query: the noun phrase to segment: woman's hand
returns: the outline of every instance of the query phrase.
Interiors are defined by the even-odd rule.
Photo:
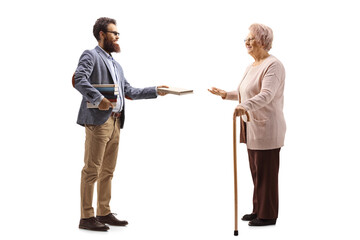
[[[237,106],[234,111],[234,116],[239,116],[246,115],[246,122],[250,121],[250,117],[248,113],[241,105],[237,105]]]
[[[215,95],[221,96],[223,99],[226,98],[227,94],[227,92],[221,89],[220,89],[213,87],[210,89],[208,89],[208,91]]]

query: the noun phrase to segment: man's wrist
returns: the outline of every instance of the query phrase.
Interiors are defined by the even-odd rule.
[[[102,95],[97,99],[95,100],[94,104],[98,106],[105,97]]]

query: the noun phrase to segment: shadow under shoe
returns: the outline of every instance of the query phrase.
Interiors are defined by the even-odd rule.
[[[257,218],[249,222],[249,226],[262,226],[275,225],[277,219],[261,219]]]

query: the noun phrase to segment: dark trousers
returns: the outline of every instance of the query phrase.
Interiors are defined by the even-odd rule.
[[[251,173],[254,185],[253,202],[253,213],[256,213],[258,218],[263,219],[277,219],[278,215],[278,183],[279,161],[280,148],[276,149],[268,150],[252,150],[248,149],[248,153]]]

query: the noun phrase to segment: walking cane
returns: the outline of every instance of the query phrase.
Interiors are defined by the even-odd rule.
[[[238,207],[237,188],[237,151],[236,144],[237,146],[236,139],[236,118],[237,116],[234,112],[233,119],[233,151],[234,169],[234,191],[235,217],[235,225],[234,236],[238,236]],[[248,113],[249,112],[245,112],[247,119],[247,121],[250,121],[250,117]]]

